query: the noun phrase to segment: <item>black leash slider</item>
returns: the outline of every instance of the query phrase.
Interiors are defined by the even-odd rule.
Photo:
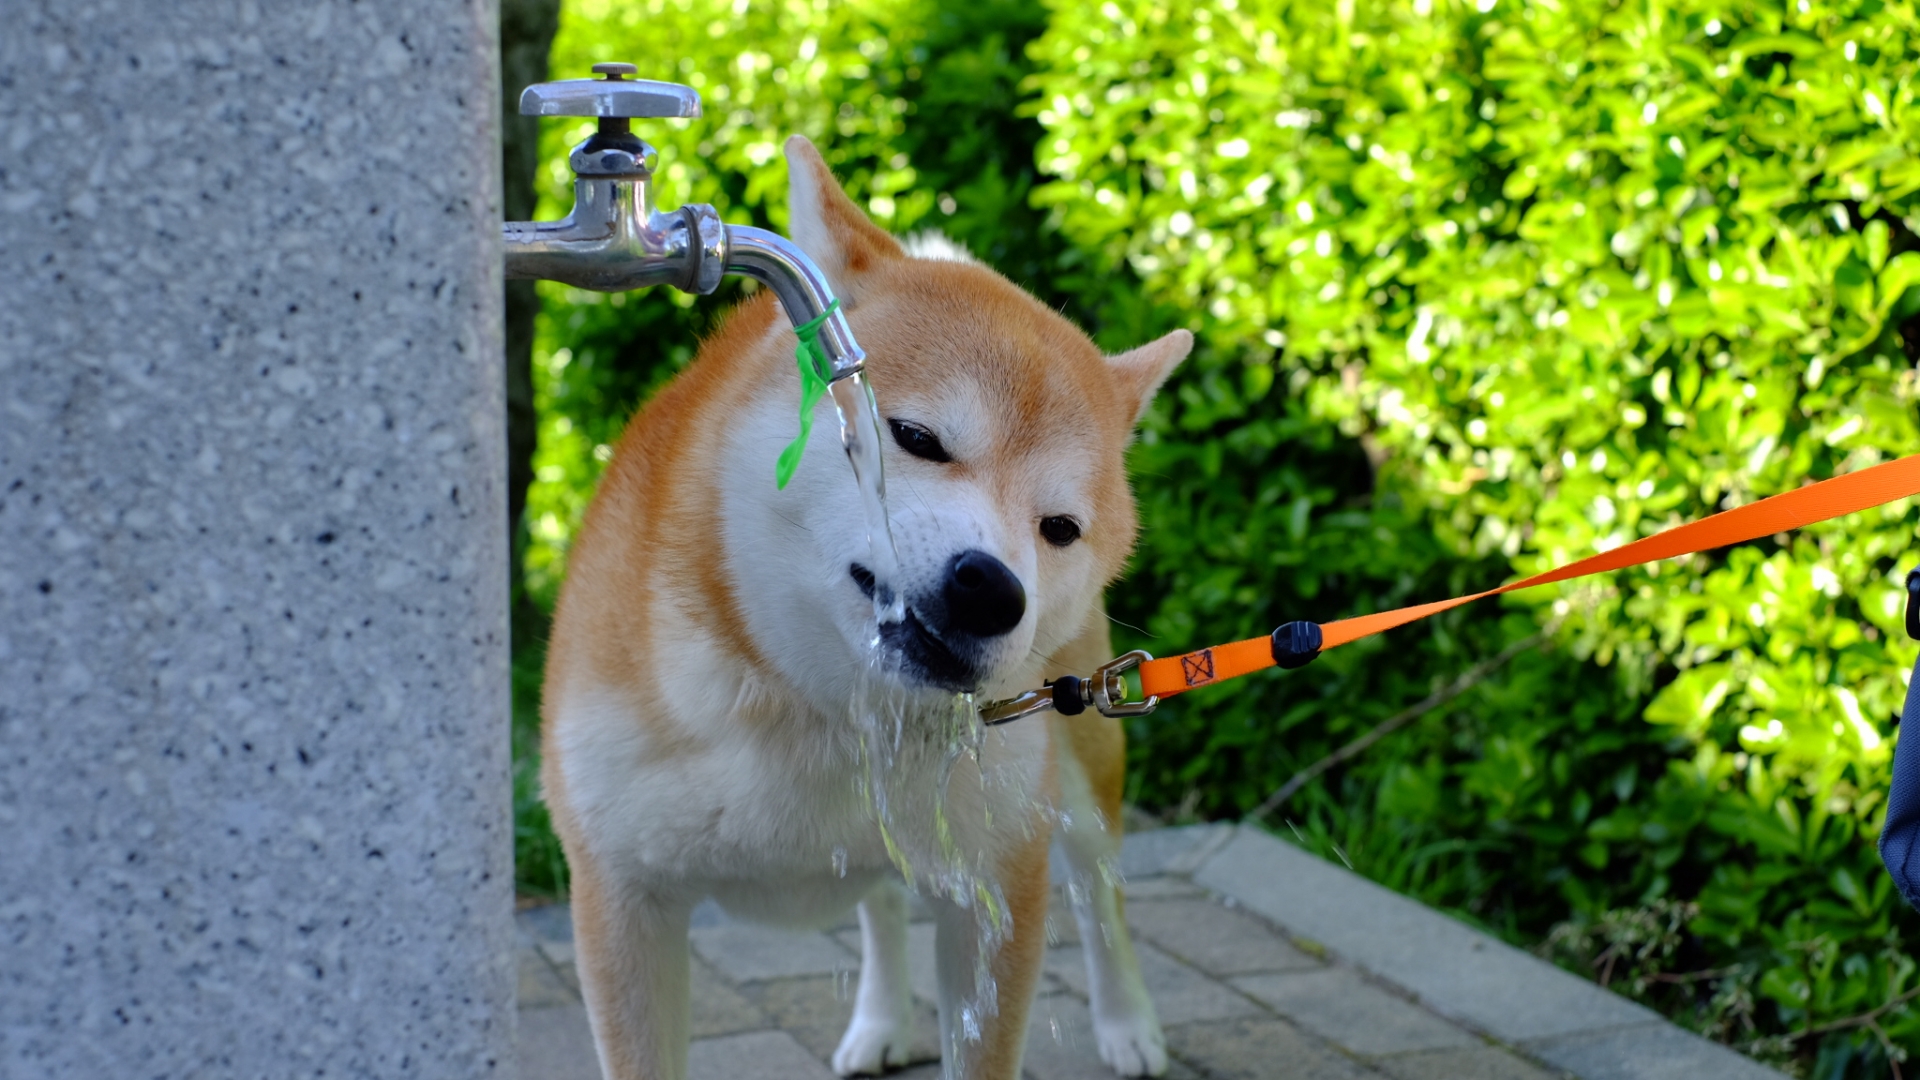
[[[1274,630],[1271,636],[1273,658],[1276,665],[1284,669],[1296,669],[1304,666],[1317,657],[1321,648],[1323,638],[1320,625],[1310,621],[1294,621],[1283,624]]]
[[[1067,675],[1044,684],[1052,689],[1053,710],[1063,716],[1073,716],[1081,714],[1086,708],[1087,704],[1082,680],[1076,676]]]

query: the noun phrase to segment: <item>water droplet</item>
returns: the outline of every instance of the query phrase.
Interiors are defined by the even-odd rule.
[[[837,877],[845,878],[847,873],[848,859],[848,851],[843,847],[837,846],[832,849],[832,864]]]

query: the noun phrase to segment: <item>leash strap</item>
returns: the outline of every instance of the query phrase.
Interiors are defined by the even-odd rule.
[[[1319,649],[1334,648],[1486,597],[1732,545],[1791,530],[1879,506],[1920,493],[1920,455],[1913,455],[1805,486],[1659,533],[1550,571],[1475,594],[1321,624]],[[1305,624],[1289,623],[1273,636],[1239,641],[1139,664],[1143,695],[1164,698],[1286,662],[1296,667],[1314,654],[1308,651],[1301,660],[1298,648]]]
[[[780,454],[776,463],[777,488],[783,490],[790,481],[802,457],[810,436],[815,406],[828,389],[831,368],[823,348],[818,341],[819,331],[839,305],[839,299],[829,303],[819,316],[793,328],[799,340],[796,358],[801,384],[801,399],[799,409],[800,430],[798,436]]]

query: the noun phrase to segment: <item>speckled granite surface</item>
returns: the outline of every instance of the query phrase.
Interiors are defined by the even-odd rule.
[[[481,1077],[509,1071],[514,1017],[507,763],[505,579],[494,11],[484,3],[208,0],[161,3],[0,1],[0,623],[0,1075],[11,1077]]]

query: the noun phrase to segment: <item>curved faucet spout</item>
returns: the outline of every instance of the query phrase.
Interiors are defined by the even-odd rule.
[[[749,277],[768,285],[779,299],[791,322],[796,326],[816,319],[835,301],[834,293],[823,272],[799,247],[777,233],[749,226],[727,226],[725,272]],[[842,309],[836,308],[820,329],[818,338],[831,364],[831,382],[859,373],[863,369],[865,355],[853,336]]]

